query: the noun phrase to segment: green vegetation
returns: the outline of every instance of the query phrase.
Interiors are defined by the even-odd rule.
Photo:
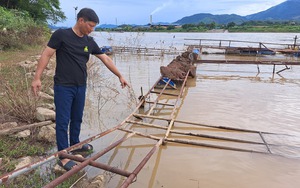
[[[25,60],[29,60],[32,55],[40,54],[44,43],[50,35],[50,30],[48,29],[46,19],[51,19],[51,8],[42,3],[50,2],[51,1],[33,1],[5,0],[0,2],[0,65],[0,123],[11,121],[17,121],[18,125],[22,125],[34,122],[36,105],[42,100],[37,99],[32,96],[30,87],[31,79],[29,72],[32,71],[27,68],[21,68],[17,63]],[[36,134],[36,130],[32,130],[30,138],[22,139],[6,136],[0,136],[0,157],[2,160],[0,167],[0,175],[12,171],[17,163],[17,159],[27,156],[38,156],[45,155],[46,151],[52,148],[52,144],[37,141]],[[0,185],[0,187],[40,187],[44,181],[44,174],[34,170],[31,174],[27,174],[30,178],[26,176],[21,176],[21,182],[18,178],[6,185]],[[45,77],[45,83],[52,83],[51,79]],[[40,4],[40,6],[33,6],[34,2]],[[38,9],[46,13],[38,13]]]
[[[14,170],[17,161],[11,160],[14,159],[29,156],[44,155],[46,151],[50,149],[50,148],[49,144],[40,142],[37,142],[35,138],[18,139],[6,136],[1,136],[0,139],[1,139],[0,146],[0,157],[3,158],[2,164],[0,168],[0,175],[10,171]]]
[[[38,45],[43,42],[45,37],[50,37],[50,31],[47,26],[47,22],[51,22],[56,23],[65,19],[66,18],[64,14],[60,9],[59,4],[60,6],[59,0],[21,0],[23,1],[15,0],[4,0],[0,2],[0,50],[17,49],[22,49],[28,45]]]
[[[281,22],[261,21],[250,21],[239,25],[231,26],[233,27],[228,27],[228,31],[231,32],[299,32],[300,30],[300,23],[291,21],[291,22]]]
[[[128,32],[126,31],[147,32],[208,32],[212,30],[227,30],[230,32],[300,32],[300,22],[288,22],[254,21],[249,21],[241,24],[237,24],[234,22],[230,22],[227,24],[218,24],[214,22],[209,23],[205,23],[201,22],[197,24],[185,24],[181,26],[173,25],[157,25],[149,26],[151,25],[143,26],[136,26],[134,27],[130,25],[122,25],[117,28],[111,29],[105,29],[97,28],[98,31],[123,31]]]
[[[9,10],[2,7],[0,7],[0,15],[1,13],[0,22],[0,50],[17,49],[24,49],[25,46],[30,45],[37,45],[42,43],[47,32],[49,33],[49,28],[48,30],[45,24],[40,25],[35,22],[26,11]]]
[[[66,17],[60,8],[60,4],[59,0],[1,0],[0,2],[0,6],[10,10],[17,10],[23,14],[27,12],[30,18],[34,20],[34,22],[41,24],[47,24],[47,21],[51,21],[54,23],[65,20]],[[26,22],[22,23],[26,25]]]

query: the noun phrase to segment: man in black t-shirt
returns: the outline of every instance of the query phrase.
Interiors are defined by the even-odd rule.
[[[92,54],[99,58],[111,72],[118,76],[122,88],[129,86],[127,82],[115,66],[111,58],[101,52],[100,48],[93,39],[94,38],[88,36],[99,22],[99,18],[93,10],[88,8],[85,8],[80,10],[77,16],[77,21],[73,28],[65,29],[60,29],[54,32],[51,37],[39,60],[38,66],[31,86],[34,93],[37,97],[38,92],[41,88],[41,78],[43,71],[46,67],[54,53],[56,53],[56,67],[54,79],[54,101],[56,109],[56,138],[58,151],[65,149],[80,142],[79,137],[85,101],[87,70],[86,64],[89,60],[90,54]],[[67,170],[70,170],[76,163],[72,160],[60,158],[59,164]],[[82,146],[83,151],[93,149],[91,144],[86,144]],[[68,137],[68,128],[69,130],[69,140]]]

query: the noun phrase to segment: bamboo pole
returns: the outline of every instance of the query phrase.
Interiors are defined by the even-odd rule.
[[[199,137],[213,139],[228,141],[244,143],[253,144],[258,144],[265,145],[265,143],[260,142],[250,141],[239,139],[229,138],[225,137],[215,136],[204,134],[200,134],[189,132],[185,132],[181,131],[171,130],[170,133],[178,134],[183,135]],[[167,127],[142,122],[132,121],[125,121],[128,123],[141,125],[155,128],[167,130]]]
[[[157,102],[158,104],[159,99],[162,95],[162,94],[165,90],[168,84],[170,83],[171,79],[169,79],[163,88],[159,93],[159,94],[154,102],[152,106],[147,114],[148,115],[150,115],[155,107],[156,107]],[[148,92],[152,93],[152,89]]]
[[[53,123],[52,121],[43,121],[45,122],[40,122],[27,125],[17,127],[9,129],[1,130],[0,132],[0,136],[3,135],[7,135],[12,134],[16,132],[21,131],[28,129],[30,129],[34,127],[39,127],[49,125]]]
[[[176,139],[166,138],[165,141],[168,142],[180,143],[183,144],[201,146],[211,148],[228,150],[244,152],[257,153],[266,154],[270,154],[265,152],[260,151],[244,149],[240,148],[230,147],[217,145],[204,143],[187,140],[180,139]],[[126,132],[133,133],[136,135],[137,135],[151,139],[158,140],[162,139],[156,136],[146,134],[139,132],[126,129],[120,128],[118,129]]]
[[[176,106],[174,104],[164,103],[159,102],[155,104],[161,105],[168,106]],[[144,102],[152,104],[155,102],[151,101],[146,101]]]
[[[165,140],[167,139],[174,124],[174,119],[172,119],[169,123],[167,130],[163,139],[163,145],[167,144],[166,143]]]
[[[175,122],[186,124],[191,124],[191,125],[207,127],[221,129],[236,131],[244,132],[255,133],[270,134],[279,135],[294,136],[294,135],[285,134],[281,133],[277,133],[261,131],[254,130],[248,129],[237,128],[233,127],[219,126],[208,125],[199,123],[192,122],[181,120],[175,120]]]
[[[156,91],[151,91],[151,93],[159,94],[173,96],[178,96],[178,94],[169,93]],[[166,85],[167,85],[167,84],[166,83]]]
[[[218,126],[208,125],[200,123],[193,122],[182,120],[175,119],[175,124],[176,122],[179,123],[188,124],[198,126],[213,128],[220,129],[236,131],[244,132],[255,133],[269,134],[278,135],[295,136],[295,135],[286,134],[282,133],[277,133],[261,131],[253,130],[249,129],[235,128],[234,127]],[[133,116],[136,117],[145,118],[156,119],[160,120],[171,121],[171,118],[167,118],[158,116],[153,116],[149,115],[139,114],[134,113]]]
[[[272,153],[267,142],[265,140],[262,134],[261,133],[260,131],[259,134],[265,145],[266,146],[269,153]]]

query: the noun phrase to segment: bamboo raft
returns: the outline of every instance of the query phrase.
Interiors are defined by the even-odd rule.
[[[128,53],[136,55],[154,56],[172,55],[175,55],[182,52],[182,51],[175,48],[165,49],[167,48],[160,48],[142,47],[137,47],[119,46],[112,46],[113,50],[113,52],[117,54],[120,53]]]
[[[264,60],[259,61],[255,61],[239,60],[196,60],[195,63],[204,64],[242,64],[252,64],[257,65],[258,74],[260,71],[259,65],[271,65],[273,66],[273,70],[272,73],[275,74],[275,71],[277,75],[278,74],[286,70],[288,70],[291,68],[287,66],[298,65],[300,65],[300,62],[298,61],[284,61],[276,60],[268,61],[270,60],[262,61]],[[285,66],[284,68],[276,72],[276,66],[281,65]]]
[[[65,150],[70,151],[79,148],[84,144],[103,137],[115,131],[122,131],[123,137],[109,145],[100,152],[94,153],[90,158],[83,158],[67,154],[61,151],[53,154],[34,163],[13,171],[0,177],[0,184],[5,182],[19,175],[29,171],[43,164],[47,163],[60,157],[68,158],[81,163],[65,173],[48,184],[44,186],[46,188],[55,187],[87,166],[91,166],[120,175],[125,177],[118,187],[125,188],[134,182],[138,174],[160,146],[169,143],[175,143],[182,144],[187,146],[191,145],[195,146],[225,150],[272,155],[278,155],[272,151],[272,147],[279,146],[271,143],[266,143],[265,135],[283,135],[276,133],[230,127],[207,125],[200,123],[177,119],[175,114],[179,110],[183,95],[187,90],[186,84],[189,79],[189,70],[184,79],[177,85],[176,89],[166,90],[171,80],[170,78],[166,83],[165,86],[159,89],[155,88],[158,83],[164,78],[162,77],[159,78],[148,92],[140,97],[140,102],[132,113],[119,124],[114,127],[89,138]],[[149,145],[149,151],[136,167],[132,171],[128,171],[128,164],[125,169],[116,168],[110,165],[119,149],[127,139],[138,137],[156,141],[154,145]],[[246,133],[257,134],[262,139],[258,141],[250,141],[246,139],[240,139],[221,136],[216,136],[208,134],[189,132],[180,130],[176,130],[178,124],[188,127],[192,126],[197,128],[202,127],[209,128],[216,131],[223,131],[227,132],[231,131],[239,133]],[[246,144],[243,148],[224,145],[206,143],[192,138],[203,138],[220,141],[226,143],[235,143]],[[108,164],[97,162],[99,158],[114,149],[114,152]],[[135,130],[145,127],[162,130],[165,132],[161,135],[147,133],[147,131],[141,131]],[[247,144],[254,144],[264,146],[265,150],[256,150],[248,149]],[[174,138],[172,135],[184,135],[189,137],[189,139]],[[163,125],[152,123],[157,120],[162,121],[168,125]],[[160,113],[168,107],[166,115],[162,116]],[[131,146],[131,158],[134,150],[139,147]],[[149,122],[144,122],[140,120],[149,120]],[[286,136],[293,136],[291,135],[285,135]]]

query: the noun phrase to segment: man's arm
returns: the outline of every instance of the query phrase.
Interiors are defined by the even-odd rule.
[[[105,54],[99,54],[95,55],[97,57],[102,61],[109,70],[117,76],[118,76],[122,87],[123,88],[127,86],[130,87],[126,80],[125,79],[114,64],[111,58]]]
[[[56,50],[51,48],[47,46],[42,53],[38,63],[34,78],[31,85],[32,89],[33,92],[35,96],[38,96],[38,92],[40,91],[41,87],[41,77],[44,70],[49,62],[50,59],[55,52]]]

